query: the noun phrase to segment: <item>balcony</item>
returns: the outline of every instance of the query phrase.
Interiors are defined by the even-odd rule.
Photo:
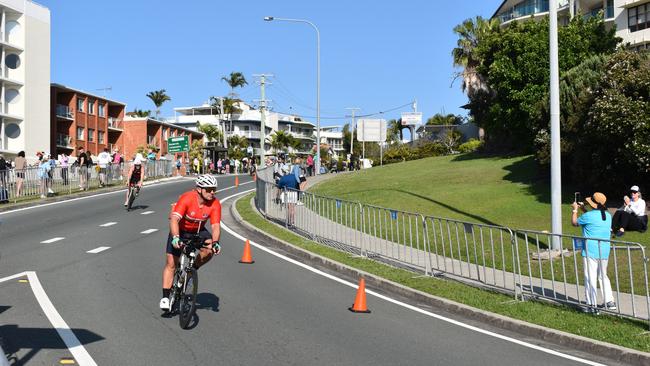
[[[61,118],[73,120],[74,118],[74,113],[68,106],[64,105],[57,104],[56,107],[56,116]]]
[[[57,138],[56,143],[57,147],[67,148],[72,149],[72,141],[70,136],[69,135],[61,134],[57,134]]]
[[[249,139],[260,139],[260,131],[243,131],[233,132],[229,131],[228,130],[227,135],[228,138],[235,135],[245,137]]]
[[[549,0],[526,0],[516,5],[497,16],[500,20],[502,24],[518,18],[549,12]],[[569,5],[569,0],[554,0],[558,2],[558,11]]]
[[[124,120],[113,117],[109,117],[108,120],[108,128],[114,130],[123,131],[123,121]]]

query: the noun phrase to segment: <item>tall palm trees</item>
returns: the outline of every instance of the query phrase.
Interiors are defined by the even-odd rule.
[[[236,96],[234,89],[237,87],[243,87],[243,86],[248,84],[242,72],[231,72],[229,76],[225,76],[220,79],[224,81],[230,86],[231,90],[230,97],[233,98]]]
[[[154,104],[156,107],[156,118],[158,118],[160,114],[160,108],[166,101],[170,101],[171,99],[166,93],[165,89],[149,92],[146,96],[151,99]]]
[[[463,78],[462,89],[470,98],[477,93],[481,91],[487,91],[488,87],[483,76],[477,73],[477,69],[481,62],[475,51],[481,39],[493,32],[498,32],[500,29],[499,20],[495,19],[486,19],[478,16],[474,19],[468,19],[456,26],[453,30],[459,37],[457,43],[457,47],[452,50],[453,62],[454,66],[462,68],[462,71],[456,75]]]

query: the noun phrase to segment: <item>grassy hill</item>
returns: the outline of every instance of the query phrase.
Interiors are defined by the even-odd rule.
[[[436,157],[377,167],[354,174],[346,174],[324,182],[310,189],[313,193],[371,204],[379,206],[429,215],[521,229],[551,230],[550,182],[542,178],[532,156],[524,156],[508,158],[496,157],[481,157],[471,154],[452,156]],[[581,230],[570,225],[571,209],[570,204],[573,200],[573,192],[581,189],[564,185],[562,217],[565,234],[579,234]],[[628,233],[622,238],[627,241],[640,242],[645,245],[649,244],[648,235],[639,233]],[[590,192],[584,192],[583,197]]]

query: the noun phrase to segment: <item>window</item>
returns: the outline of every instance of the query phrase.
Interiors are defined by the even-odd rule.
[[[104,103],[99,103],[98,106],[98,113],[99,117],[105,117],[105,107]]]
[[[95,130],[90,128],[88,130],[88,139],[86,139],[90,142],[93,142],[94,140],[94,134]]]
[[[88,114],[94,114],[95,101],[93,100],[89,100],[88,103]]]
[[[100,144],[104,144],[104,131],[98,131],[98,141]]]
[[[631,32],[642,30],[650,27],[650,4],[644,4],[634,7],[628,9],[628,27]]]
[[[77,127],[77,140],[84,140],[84,128],[82,127]]]
[[[84,112],[84,105],[85,99],[83,98],[78,98],[77,101],[77,111],[82,112]]]

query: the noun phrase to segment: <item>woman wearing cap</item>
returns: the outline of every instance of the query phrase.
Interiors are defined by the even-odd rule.
[[[142,168],[142,162],[144,158],[141,153],[137,153],[129,170],[126,177],[126,186],[137,186],[138,192],[141,188],[145,177],[144,171]],[[128,197],[129,191],[127,188],[124,206],[126,207],[128,204]]]
[[[577,202],[572,203],[572,225],[582,227],[582,236],[588,238],[582,250],[585,284],[586,302],[590,307],[585,310],[592,313],[597,305],[597,284],[599,282],[604,300],[604,307],[610,310],[616,310],[617,308],[613,298],[610,281],[607,274],[607,269],[610,246],[609,238],[612,219],[605,206],[606,200],[606,196],[599,192],[595,192],[591,197],[587,197],[586,200],[591,209],[578,217],[578,210],[579,206]],[[585,204],[581,207],[585,210]]]
[[[612,232],[618,237],[625,235],[625,230],[638,231],[643,232],[647,230],[648,219],[646,213],[646,206],[645,202],[641,197],[641,193],[638,186],[635,185],[630,188],[630,196],[624,196],[624,206],[615,212],[612,221]]]

